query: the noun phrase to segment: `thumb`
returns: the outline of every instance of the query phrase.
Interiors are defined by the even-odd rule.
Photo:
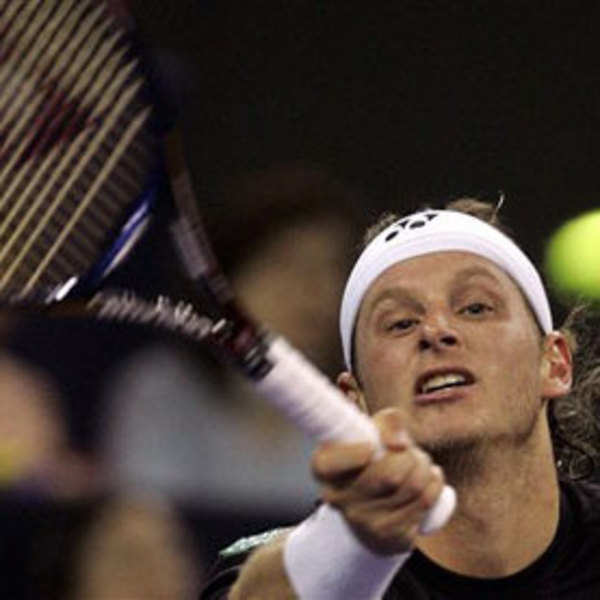
[[[390,450],[399,451],[404,450],[413,445],[413,441],[404,426],[404,420],[402,412],[398,409],[394,408],[387,408],[376,413],[373,417],[374,423],[379,431],[380,438],[383,446]]]

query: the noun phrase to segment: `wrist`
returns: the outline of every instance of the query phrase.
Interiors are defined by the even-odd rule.
[[[396,573],[410,556],[410,552],[388,555],[376,554],[362,544],[356,537],[344,519],[340,512],[325,503],[313,515],[296,527],[288,537],[284,549],[284,563],[287,576],[300,600],[345,600],[349,598],[360,598],[364,600],[380,600]]]

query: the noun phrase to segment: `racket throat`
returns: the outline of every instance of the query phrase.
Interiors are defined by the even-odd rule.
[[[268,343],[264,335],[258,333],[255,326],[250,322],[237,323],[223,317],[215,323],[211,330],[211,338],[224,353],[227,359],[243,372],[246,376],[253,380],[259,380],[263,378],[269,373],[273,366],[272,362],[267,357]]]

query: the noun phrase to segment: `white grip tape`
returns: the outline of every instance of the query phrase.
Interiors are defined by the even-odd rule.
[[[280,336],[271,342],[267,356],[274,366],[264,378],[255,383],[259,392],[282,412],[305,433],[319,441],[333,440],[340,441],[370,441],[377,447],[379,452],[383,452],[377,429],[371,420],[358,410],[354,405],[350,404],[340,391],[313,365]],[[421,533],[426,534],[436,531],[446,523],[454,511],[456,500],[455,491],[449,486],[445,486],[436,503],[427,514],[421,525]]]

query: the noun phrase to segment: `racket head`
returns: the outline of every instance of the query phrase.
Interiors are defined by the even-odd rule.
[[[189,279],[195,283],[198,299],[215,319],[214,343],[236,362],[256,372],[257,348],[262,348],[261,336],[255,324],[236,304],[204,230],[178,136],[171,135],[167,161],[161,146],[171,119],[166,118],[168,105],[143,47],[130,30],[131,21],[116,17],[106,4],[91,0],[23,0],[2,5],[0,12],[0,109],[0,299],[27,310],[62,304],[58,314],[64,314],[67,299],[73,315],[81,315],[79,298],[89,299],[142,236],[156,208],[158,195],[166,200],[167,167],[177,215],[175,236]],[[131,322],[135,313],[123,310]],[[123,7],[121,2],[111,2],[111,6]]]
[[[148,225],[165,175],[160,140],[167,123],[157,89],[140,44],[130,29],[131,22],[116,15],[106,4],[90,0],[27,0],[4,3],[0,8],[0,288],[1,296],[48,303],[74,295],[89,295],[129,252]]]

